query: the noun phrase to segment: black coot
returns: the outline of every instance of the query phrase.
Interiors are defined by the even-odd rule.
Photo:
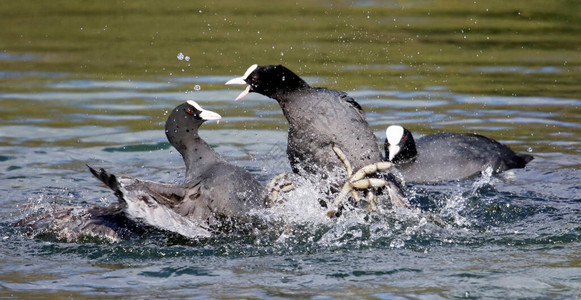
[[[227,85],[234,84],[247,85],[246,89],[235,99],[239,100],[252,91],[277,100],[289,124],[287,153],[293,172],[301,174],[317,174],[325,177],[328,172],[334,170],[345,171],[344,164],[334,152],[332,147],[337,147],[342,150],[354,171],[373,163],[379,162],[383,160],[376,138],[367,121],[360,105],[345,92],[319,87],[312,87],[301,78],[282,65],[252,65],[247,70],[244,75],[228,81]],[[392,199],[392,203],[404,203],[404,196],[396,183],[391,185],[390,196],[399,198],[397,202]],[[390,181],[395,180],[388,174],[382,174]],[[335,188],[339,183],[330,182]]]
[[[408,182],[434,182],[467,179],[478,175],[490,166],[494,174],[515,168],[524,168],[526,164],[532,160],[533,156],[526,154],[515,153],[507,146],[487,137],[475,134],[441,133],[423,136],[416,141],[409,130],[397,125],[387,127],[385,145],[385,159],[394,163],[402,174],[403,178]]]
[[[262,66],[252,65],[242,77],[230,80],[225,84],[239,84],[248,85],[245,91],[240,94],[235,100],[239,100],[250,92],[255,92],[277,100],[289,124],[287,152],[290,163],[295,173],[302,171],[312,174],[320,174],[322,170],[329,171],[335,168],[344,168],[342,163],[333,150],[332,146],[337,146],[343,151],[355,170],[369,164],[381,161],[382,157],[375,137],[367,122],[361,106],[344,92],[325,88],[310,87],[305,81],[284,66],[278,65],[270,65]]]
[[[60,220],[71,220],[70,212],[81,208],[56,207],[52,210],[59,212],[30,217],[18,223],[34,230],[49,230],[58,235],[66,235],[72,230],[79,234],[63,236],[69,240],[81,235],[91,235],[102,236],[101,232],[106,232],[105,237],[116,234],[112,239],[130,236],[127,232],[136,232],[137,225],[145,225],[191,237],[196,236],[207,236],[214,232],[223,231],[249,231],[252,218],[248,213],[252,209],[266,207],[266,191],[245,169],[229,164],[198,135],[199,126],[207,120],[219,120],[221,115],[201,108],[195,101],[188,101],[174,108],[166,123],[165,129],[168,140],[181,154],[186,166],[186,173],[184,183],[175,185],[165,184],[125,177],[117,177],[103,170],[97,171],[90,167],[90,171],[99,179],[114,191],[120,203],[107,208],[92,208],[84,211],[83,219],[78,219],[76,225],[60,222],[63,226],[53,226]]]
[[[92,170],[93,174],[111,188],[125,205],[124,211],[130,218],[158,228],[189,236],[207,235],[219,231],[241,231],[250,230],[251,218],[247,212],[253,209],[266,207],[266,192],[259,182],[245,169],[228,163],[199,136],[198,131],[201,124],[207,120],[219,120],[221,115],[201,108],[195,101],[188,101],[174,108],[165,125],[167,139],[181,154],[186,166],[185,183],[177,185],[171,185],[139,180],[125,177],[117,178],[113,175],[108,174],[103,170],[96,172]]]

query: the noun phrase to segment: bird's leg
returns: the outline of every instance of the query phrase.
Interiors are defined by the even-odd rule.
[[[403,193],[401,188],[395,183],[389,180],[377,178],[364,178],[353,182],[347,181],[344,185],[340,193],[336,198],[335,203],[340,205],[346,195],[354,189],[365,189],[385,187],[388,191],[389,197],[393,207],[410,207],[407,199]],[[373,211],[375,209],[377,202],[376,196],[371,189],[369,191],[367,197]]]
[[[342,187],[335,201],[335,207],[339,207],[347,196],[350,193],[356,202],[362,201],[354,188],[362,189],[366,189],[370,187],[379,187],[384,185],[377,181],[381,179],[369,178],[363,178],[366,176],[377,172],[378,171],[385,170],[391,167],[391,163],[381,162],[363,167],[354,174],[350,162],[342,150],[338,147],[334,145],[333,150],[345,166],[347,173],[348,179]],[[375,193],[370,189],[366,198],[372,202],[370,202],[372,209],[375,209],[376,198]],[[331,210],[326,214],[330,216],[335,215],[335,211]]]
[[[335,146],[334,145],[333,149],[336,154],[346,167],[347,175],[350,179],[352,176],[352,167],[349,161],[346,156],[339,147]],[[361,200],[355,190],[352,189],[350,192],[351,192],[353,198],[358,202]],[[343,193],[343,188],[342,191]],[[347,191],[345,194],[346,195]]]
[[[356,201],[360,201],[355,189],[368,189],[373,188],[386,187],[388,190],[393,207],[408,207],[407,200],[397,185],[390,181],[378,178],[366,178],[366,176],[377,173],[379,171],[384,171],[393,168],[393,164],[389,162],[381,162],[373,163],[363,167],[353,174],[351,165],[346,156],[339,147],[334,146],[333,149],[337,156],[339,157],[346,167],[349,178],[342,187],[340,192],[336,198],[334,203],[335,207],[339,207],[342,203],[349,193],[351,193]],[[372,190],[369,190],[367,196],[371,210],[375,210],[377,206],[377,198],[375,194]],[[334,216],[334,211],[329,211],[327,215]]]
[[[336,146],[333,146],[333,150],[345,166],[347,171],[348,177],[351,177],[352,175],[352,168],[350,163],[346,156],[340,148]]]
[[[285,193],[294,189],[295,187],[292,181],[286,178],[290,175],[286,172],[276,176],[271,180],[267,186],[267,191],[269,195],[268,199],[271,205],[278,204],[282,203],[282,200],[278,202],[278,197],[282,191]]]

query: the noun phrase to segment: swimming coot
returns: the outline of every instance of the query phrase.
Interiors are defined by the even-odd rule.
[[[155,228],[180,234],[188,237],[208,236],[215,232],[234,231],[251,231],[253,218],[248,213],[253,209],[266,207],[266,190],[245,169],[229,164],[204,141],[198,134],[199,125],[208,120],[219,120],[221,115],[201,108],[195,101],[188,101],[174,108],[165,125],[165,130],[168,140],[181,154],[186,166],[185,181],[181,184],[165,184],[125,177],[118,177],[102,169],[98,171],[89,167],[90,172],[113,190],[120,201],[108,207],[94,207],[90,208],[61,206],[53,206],[46,211],[23,219],[16,225],[28,227],[34,233],[44,232],[51,233],[62,239],[71,241],[83,236],[91,236],[100,237],[115,241],[140,234],[147,228]]]
[[[124,212],[132,219],[162,229],[188,236],[208,235],[213,232],[234,230],[239,231],[250,230],[251,218],[248,214],[250,210],[266,207],[266,189],[245,169],[228,163],[199,136],[198,131],[201,124],[208,120],[220,120],[220,115],[202,108],[195,102],[190,100],[174,108],[165,125],[165,130],[168,140],[181,154],[186,166],[186,173],[184,183],[175,185],[164,184],[124,177],[118,178],[102,170],[98,172],[92,169],[93,174],[113,190],[124,205]]]
[[[415,141],[410,131],[398,125],[388,126],[386,131],[385,150],[385,159],[394,163],[407,182],[434,182],[467,179],[478,175],[490,166],[494,174],[515,168],[524,168],[526,164],[532,160],[533,156],[526,154],[515,153],[507,146],[487,137],[476,134],[448,133],[441,133],[424,136]]]

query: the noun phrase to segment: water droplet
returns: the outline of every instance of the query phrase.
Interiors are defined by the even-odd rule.
[[[185,56],[185,60],[188,61],[190,61],[190,57],[189,56]]]
[[[395,248],[400,248],[404,246],[405,244],[405,242],[403,240],[399,239],[395,239],[390,243],[390,247]]]
[[[201,86],[199,85],[195,85],[194,88],[195,91],[200,91],[201,90]]]
[[[181,52],[177,54],[177,59],[181,61],[182,60],[184,59],[184,54]]]
[[[532,147],[528,147],[527,151],[530,153],[534,152],[533,151],[533,148]]]

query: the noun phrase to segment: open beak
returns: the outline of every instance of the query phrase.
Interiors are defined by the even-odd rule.
[[[389,152],[389,156],[388,160],[391,161],[392,161],[395,156],[399,153],[400,149],[401,148],[397,145],[390,145],[388,146]]]
[[[188,100],[187,103],[195,108],[199,111],[202,112],[198,115],[204,120],[220,120],[221,116],[217,113],[212,111],[203,109],[199,104],[192,100]]]
[[[255,64],[251,66],[247,69],[247,70],[243,76],[234,78],[226,82],[226,85],[247,85],[246,89],[236,97],[235,101],[237,101],[249,94],[251,86],[247,84],[246,80],[248,77],[258,66],[259,65]]]

